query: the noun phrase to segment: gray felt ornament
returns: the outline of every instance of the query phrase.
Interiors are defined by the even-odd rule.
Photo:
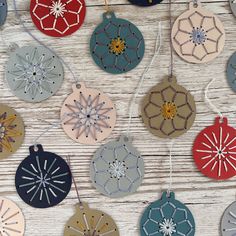
[[[99,148],[95,154],[92,160],[90,168],[90,174],[92,182],[98,191],[107,196],[112,198],[123,197],[132,193],[134,193],[141,184],[144,176],[144,162],[140,154],[133,146],[128,138],[122,135],[118,141],[112,141]]]
[[[29,46],[25,47],[19,48],[9,56],[10,58],[7,64],[6,75],[6,79],[12,92],[19,98],[28,102],[40,102],[47,99],[57,92],[61,86],[64,78],[63,71],[63,67],[61,62],[59,58],[46,48],[42,46]]]
[[[227,65],[227,71],[226,69],[227,78],[228,82],[232,89],[236,92],[236,52],[234,52],[234,53],[230,58]]]
[[[236,15],[236,1],[234,0],[229,0],[231,9],[233,14],[234,14],[235,17]]]
[[[0,26],[4,25],[5,22],[7,17],[7,1],[5,0],[0,0]]]

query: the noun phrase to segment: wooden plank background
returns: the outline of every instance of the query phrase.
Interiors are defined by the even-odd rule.
[[[146,79],[135,105],[135,111],[131,129],[135,145],[143,155],[145,162],[146,170],[144,182],[135,194],[121,199],[108,199],[97,192],[91,185],[89,175],[89,166],[93,153],[101,145],[87,146],[75,143],[66,136],[61,127],[50,130],[40,141],[48,151],[55,152],[64,157],[68,154],[73,155],[72,162],[74,173],[79,186],[82,198],[93,207],[107,212],[116,220],[122,236],[130,236],[139,235],[139,220],[142,213],[148,204],[161,196],[161,192],[167,188],[169,171],[168,146],[168,140],[161,140],[151,135],[146,129],[140,119],[140,101],[147,91],[167,74],[169,63],[169,43],[168,8],[167,1],[163,0],[163,4],[149,8],[139,8],[131,5],[125,0],[110,0],[112,7],[118,16],[129,20],[137,25],[144,35],[146,42],[146,50],[145,57],[140,65],[132,71],[123,75],[110,75],[99,69],[93,62],[89,53],[89,43],[90,37],[95,27],[101,20],[101,15],[104,11],[103,0],[87,0],[87,14],[85,22],[82,28],[70,37],[58,39],[48,37],[40,33],[32,23],[29,12],[29,1],[17,0],[18,7],[21,15],[28,28],[42,41],[53,49],[68,62],[78,78],[84,78],[88,86],[101,89],[110,96],[116,104],[118,115],[117,124],[113,133],[105,142],[114,139],[127,130],[128,116],[128,104],[137,85],[139,78],[153,53],[159,20],[163,25],[163,45],[159,56],[148,74],[150,79]],[[226,31],[226,43],[223,53],[216,59],[210,63],[202,65],[196,65],[188,64],[175,55],[174,59],[175,65],[174,70],[180,84],[190,90],[194,96],[197,104],[197,115],[195,124],[189,132],[175,141],[173,163],[174,167],[173,178],[173,186],[177,198],[188,206],[192,211],[195,217],[197,230],[195,236],[212,236],[221,235],[219,231],[220,219],[224,210],[236,197],[235,178],[222,182],[216,182],[202,176],[196,169],[191,154],[191,148],[195,137],[199,131],[209,124],[213,123],[215,115],[204,101],[203,89],[212,78],[216,78],[216,82],[211,87],[209,95],[213,102],[229,120],[230,125],[235,126],[236,114],[236,95],[228,86],[225,74],[226,63],[230,55],[235,51],[236,43],[236,31],[235,18],[231,13],[228,0],[203,0],[203,6],[213,11],[223,21]],[[20,46],[36,44],[22,29],[17,20],[14,13],[12,4],[9,0],[9,9],[7,21],[2,30],[3,36],[6,43],[0,38],[0,102],[5,103],[16,109],[24,119],[26,127],[26,137],[23,145],[17,153],[7,159],[0,160],[0,195],[14,200],[23,210],[26,220],[26,236],[58,236],[63,235],[63,228],[68,219],[73,215],[74,206],[77,202],[74,187],[66,200],[56,207],[48,209],[34,209],[25,204],[16,193],[14,183],[15,172],[18,165],[28,154],[28,148],[36,137],[52,122],[58,122],[60,108],[64,100],[71,91],[72,75],[65,69],[65,80],[61,89],[56,95],[44,102],[37,104],[26,103],[13,96],[7,85],[4,75],[5,65],[9,57],[7,45],[15,42]],[[189,1],[177,0],[173,4],[173,16],[176,17],[187,9]]]

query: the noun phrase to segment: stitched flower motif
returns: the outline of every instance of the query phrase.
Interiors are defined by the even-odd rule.
[[[112,39],[112,40],[109,46],[110,52],[115,54],[118,55],[124,52],[126,47],[125,41],[123,40],[119,37],[118,38]]]
[[[160,230],[161,234],[162,232],[164,236],[170,236],[175,233],[176,233],[176,225],[173,221],[173,219],[163,219],[165,220],[161,223],[159,223]]]

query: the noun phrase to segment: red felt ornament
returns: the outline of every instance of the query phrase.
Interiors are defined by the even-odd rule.
[[[67,36],[73,33],[78,30],[84,21],[86,10],[86,8],[84,0],[50,0],[52,1],[46,0],[31,0],[30,10],[32,19],[36,27],[42,32],[47,35],[55,37],[62,37]]]
[[[199,133],[194,143],[193,148],[193,156],[196,164],[199,170],[205,175],[210,178],[218,180],[224,180],[232,177],[236,175],[236,129],[228,125],[228,121],[226,117],[222,118],[218,117],[215,120],[215,124],[206,128]]]

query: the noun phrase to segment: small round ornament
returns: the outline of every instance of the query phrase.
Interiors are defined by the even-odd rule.
[[[49,1],[43,0],[31,0],[30,10],[32,19],[36,27],[43,33],[50,36],[55,37],[64,37],[70,35],[78,30],[84,22],[86,11],[85,0],[53,0]]]
[[[66,134],[72,139],[77,142],[84,144],[94,144],[103,140],[108,137],[114,128],[116,123],[116,110],[111,100],[105,94],[98,90],[85,87],[85,83],[81,83],[78,85],[74,84],[72,87],[73,93],[68,96],[63,105],[61,110],[61,114],[62,126]]]
[[[135,192],[142,182],[144,175],[144,162],[140,154],[133,146],[129,139],[125,136],[121,136],[119,141],[112,141],[104,145],[98,149],[93,158],[90,167],[90,176],[93,184],[99,192],[107,196],[112,198],[123,197]]]
[[[173,47],[178,55],[183,59],[188,62],[193,63],[205,63],[211,61],[219,55],[223,49],[225,42],[225,34],[224,27],[221,21],[212,13],[202,7],[200,2],[198,1],[197,5],[191,2],[189,5],[189,10],[185,11],[183,14],[178,17],[173,26],[171,35]]]
[[[153,235],[160,236],[175,236],[179,235],[184,236],[195,236],[195,222],[192,214],[188,208],[184,204],[180,202],[175,199],[175,195],[172,191],[168,197],[167,192],[164,192],[161,199],[149,205],[142,216],[140,224],[140,236],[149,236]]]
[[[232,89],[236,92],[236,51],[230,58],[227,65],[227,71],[226,71],[228,82]]]
[[[229,0],[231,9],[233,14],[234,14],[235,17],[236,15],[236,1],[234,0]]]
[[[128,1],[135,5],[142,6],[152,6],[160,3],[164,0],[130,0]]]
[[[30,152],[30,155],[22,161],[17,170],[15,177],[15,183],[17,192],[24,202],[33,207],[38,208],[46,208],[54,206],[58,204],[65,199],[69,192],[71,188],[72,182],[71,172],[69,167],[65,161],[59,156],[53,153],[47,152],[44,151],[42,145],[37,145],[36,149],[34,145],[29,148]]]
[[[119,236],[119,231],[116,224],[112,218],[108,215],[100,211],[89,208],[88,204],[86,203],[81,203],[83,204],[78,204],[76,207],[76,212],[67,223],[64,230],[64,236],[83,236],[81,235],[88,236]]]
[[[8,7],[7,6],[7,1],[5,0],[0,0],[0,26],[3,26],[6,20],[7,16]]]
[[[25,231],[25,221],[24,216],[20,208],[12,201],[8,199],[1,197],[0,198],[0,235],[3,236],[23,236]]]
[[[42,46],[29,46],[25,47],[19,48],[14,52],[12,53],[9,60],[7,64],[6,75],[6,79],[10,88],[15,95],[21,99],[30,102],[40,102],[47,99],[57,92],[61,86],[63,81],[64,76],[63,67],[58,57],[46,48]]]
[[[161,138],[174,138],[184,134],[186,132],[191,128],[194,122],[196,114],[196,108],[194,99],[192,95],[183,87],[178,84],[176,78],[166,78],[163,82],[158,84],[151,89],[146,96],[142,104],[142,117],[145,124],[149,131],[155,135]]]
[[[91,54],[95,62],[98,66],[104,70],[109,73],[116,74],[124,73],[129,71],[136,67],[141,61],[144,55],[145,48],[144,39],[141,32],[139,30],[135,25],[128,21],[123,19],[117,18],[113,12],[107,12],[103,14],[103,22],[99,25],[97,27],[93,33],[90,42],[90,48]]]
[[[193,147],[193,157],[198,168],[205,176],[218,180],[224,180],[232,177],[236,175],[236,129],[228,125],[228,121],[225,116],[222,121],[220,117],[215,118],[215,124],[206,128],[199,133],[196,138]]]
[[[22,119],[20,115],[14,110],[6,105],[0,104],[0,159],[6,158],[7,157],[17,151],[22,144],[24,139],[24,124]]]
[[[221,235],[224,236],[236,236],[236,226],[235,228],[236,222],[236,202],[234,202],[229,206],[228,206],[223,215],[221,221]]]

